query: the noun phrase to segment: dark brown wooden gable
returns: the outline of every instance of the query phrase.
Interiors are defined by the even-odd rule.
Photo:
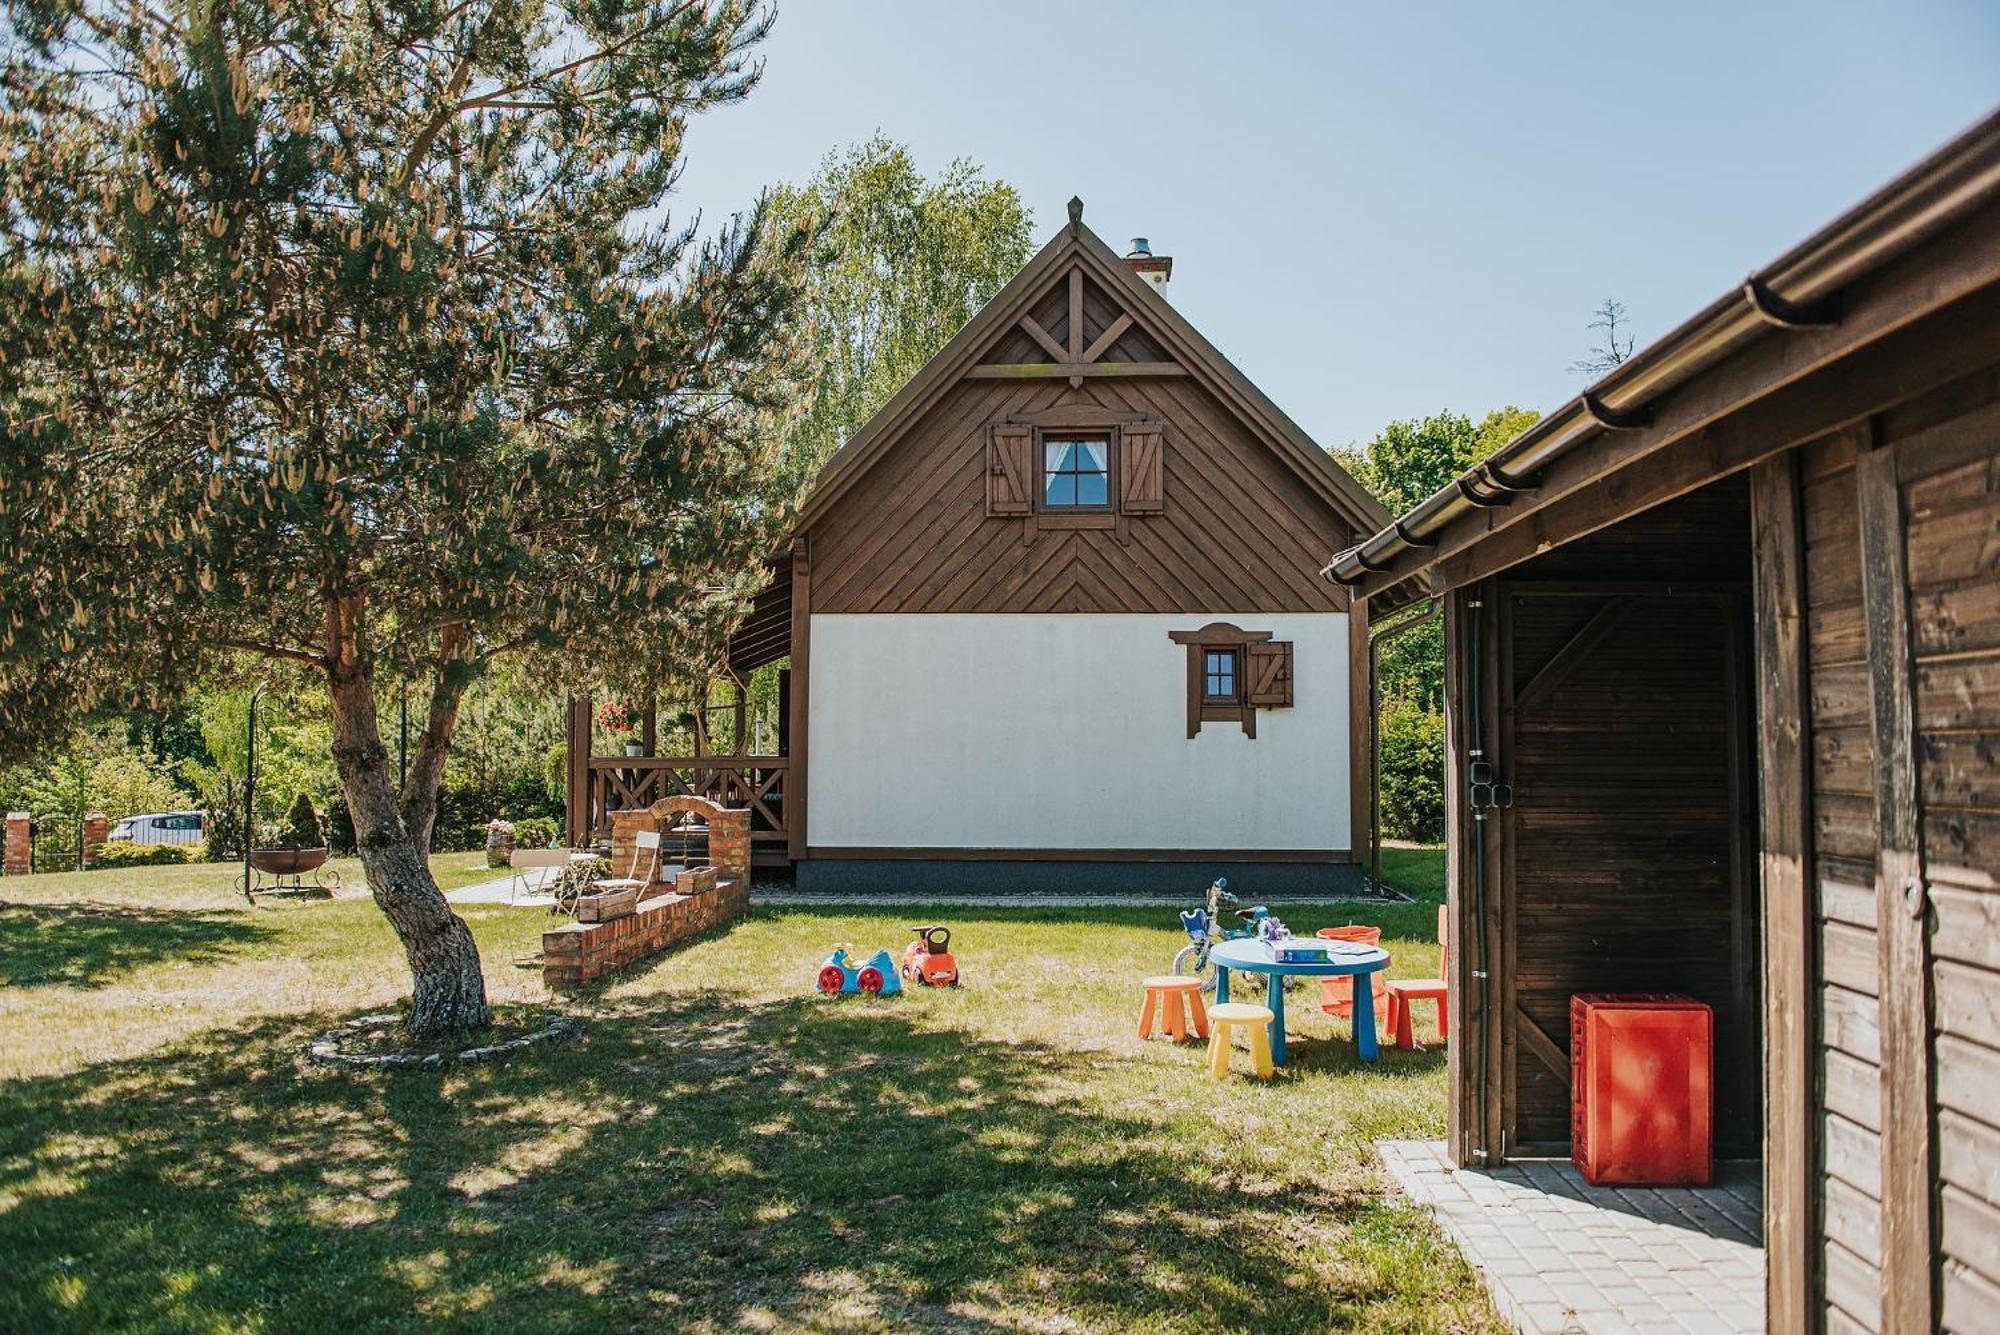
[[[885,441],[863,468],[849,470],[838,497],[805,519],[813,546],[816,612],[1259,612],[1344,610],[1347,595],[1316,577],[1318,544],[1346,539],[1357,529],[1318,474],[1302,475],[1298,462],[1224,398],[1210,371],[1175,359],[1144,304],[1155,297],[1094,273],[1079,259],[1046,272],[1039,288],[1022,293],[982,346],[968,349],[956,380],[937,389],[914,420],[873,428]],[[1062,512],[1042,507],[1039,432],[1067,429],[1101,434],[1109,447],[1113,502],[1108,512]]]
[[[1188,378],[1138,381],[1096,380],[1074,390],[1063,381],[965,380],[953,388],[838,504],[813,523],[814,612],[1263,612],[1344,610],[1345,595],[1316,576],[1315,545],[1343,539],[1354,531],[1204,389]],[[1106,516],[989,516],[991,428],[1008,420],[1087,405],[1139,428],[1134,444],[1157,430],[1162,462],[1161,512]]]

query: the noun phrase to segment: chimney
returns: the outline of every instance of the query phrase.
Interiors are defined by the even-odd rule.
[[[1172,273],[1173,261],[1171,257],[1153,255],[1148,238],[1136,237],[1130,241],[1130,248],[1124,258],[1133,271],[1162,295]]]

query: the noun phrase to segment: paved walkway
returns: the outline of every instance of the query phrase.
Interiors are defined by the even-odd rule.
[[[1196,896],[1132,896],[1103,894],[991,895],[947,894],[904,896],[801,893],[793,890],[760,885],[753,887],[753,904],[774,906],[891,907],[910,905],[990,908],[1188,907]],[[553,902],[549,895],[519,891],[509,898],[510,877],[503,876],[446,892],[449,902],[545,907]],[[1275,897],[1268,902],[1275,908],[1309,905],[1396,902],[1352,897]],[[530,870],[527,885],[535,886],[541,870]],[[556,873],[551,869],[546,876],[551,882]]]
[[[1764,1328],[1761,1174],[1755,1164],[1718,1164],[1717,1184],[1707,1188],[1654,1189],[1593,1187],[1566,1161],[1524,1161],[1491,1171],[1459,1170],[1451,1165],[1442,1142],[1382,1141],[1376,1145],[1385,1166],[1405,1192],[1432,1212],[1484,1281],[1504,1319],[1530,1335],[1560,1332],[1761,1332]]]

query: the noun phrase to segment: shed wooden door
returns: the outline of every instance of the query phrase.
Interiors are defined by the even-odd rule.
[[[1506,954],[1503,1013],[1503,1120],[1510,1149],[1565,1146],[1569,1138],[1568,1013],[1570,996],[1585,991],[1689,993],[1715,1007],[1717,1152],[1753,1156],[1761,1138],[1757,897],[1751,870],[1755,791],[1748,732],[1751,719],[1746,596],[1735,591],[1659,592],[1640,586],[1511,582],[1501,585],[1499,775],[1513,787],[1502,838]]]

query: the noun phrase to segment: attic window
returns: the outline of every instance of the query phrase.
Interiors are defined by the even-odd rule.
[[[1110,504],[1109,483],[1109,438],[1044,437],[1044,467],[1043,508],[1053,510],[1108,509]]]
[[[1230,623],[1214,622],[1197,630],[1169,632],[1169,639],[1187,650],[1187,737],[1196,738],[1204,721],[1238,721],[1247,737],[1255,738],[1257,712],[1293,705],[1293,643],[1274,640],[1270,631],[1246,631]]]

